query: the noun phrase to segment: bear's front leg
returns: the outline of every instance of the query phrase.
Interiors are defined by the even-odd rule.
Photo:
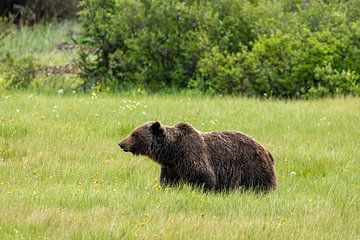
[[[215,175],[212,170],[206,169],[197,169],[187,173],[186,180],[188,182],[192,185],[196,186],[201,187],[206,191],[215,190],[216,188],[216,179]]]
[[[161,166],[160,183],[162,186],[166,186],[167,185],[172,186],[178,184],[180,180],[180,177],[175,170],[167,167]]]

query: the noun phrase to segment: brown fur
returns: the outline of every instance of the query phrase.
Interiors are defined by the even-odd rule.
[[[238,132],[227,131],[219,132],[199,132],[190,125],[185,123],[181,123],[172,127],[162,125],[156,121],[152,121],[144,124],[138,127],[126,138],[118,144],[125,151],[129,151],[136,155],[144,155],[149,157],[161,165],[161,169],[160,182],[164,185],[173,185],[179,183],[180,180],[198,186],[204,187],[205,190],[227,190],[239,188],[261,190],[266,192],[276,187],[276,180],[273,157],[267,149],[250,137]]]

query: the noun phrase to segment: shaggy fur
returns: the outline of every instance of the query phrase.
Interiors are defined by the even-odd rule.
[[[220,132],[200,132],[187,123],[181,123],[173,127],[161,125],[158,121],[152,121],[144,124],[134,129],[132,133],[118,144],[125,152],[131,152],[136,155],[144,155],[149,157],[161,165],[160,183],[164,185],[173,185],[183,181],[194,185],[203,187],[206,190],[227,190],[239,188],[247,189],[251,188],[267,192],[276,187],[276,179],[274,167],[274,161],[270,152],[252,138],[239,132],[226,131]]]

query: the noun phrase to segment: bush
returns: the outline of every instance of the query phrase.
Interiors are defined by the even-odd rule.
[[[346,94],[358,94],[359,78],[360,35],[358,18],[360,14],[353,6],[360,6],[360,0],[353,0],[344,2],[294,1],[279,0],[270,2],[263,0],[251,1],[229,0],[215,1],[173,0],[169,1],[153,0],[89,0],[80,2],[80,19],[84,28],[80,38],[80,58],[79,65],[82,69],[83,87],[89,88],[95,85],[114,88],[143,87],[152,91],[168,88],[197,88],[206,92],[226,94],[237,94],[280,97],[301,97]]]
[[[309,89],[308,93],[303,93],[307,97],[320,97],[325,96],[344,95],[353,94],[360,95],[360,84],[359,86],[360,78],[359,73],[342,70],[340,73],[338,70],[332,68],[331,63],[323,67],[318,67],[314,69],[315,74],[315,78],[318,82],[317,86]]]
[[[199,60],[198,65],[198,71],[199,73],[197,79],[192,82],[192,87],[198,88],[203,91],[210,93],[215,93],[230,94],[234,92],[238,92],[239,93],[248,91],[247,84],[244,83],[243,72],[239,65],[241,60],[241,55],[238,53],[234,53],[232,54],[225,51],[221,53],[218,47],[214,47],[210,53],[205,53],[203,57]]]
[[[268,37],[264,36],[260,37],[253,46],[252,51],[243,51],[244,59],[241,66],[244,71],[244,78],[251,83],[255,92],[262,95],[286,97],[301,96],[306,93],[311,89],[324,84],[320,79],[315,77],[315,69],[325,66],[330,65],[337,69],[341,69],[342,53],[345,48],[341,41],[336,39],[328,31],[313,33],[304,27],[301,32],[289,34],[278,32]]]
[[[7,53],[5,58],[0,65],[1,75],[6,87],[12,88],[16,88],[21,89],[28,88],[32,82],[35,78],[38,65],[32,55],[25,56],[20,58],[14,58],[11,54]]]
[[[138,1],[125,0],[121,1],[101,1],[94,0],[81,2],[80,18],[83,23],[83,32],[81,40],[83,47],[80,54],[81,58],[80,64],[82,68],[84,77],[89,86],[99,83],[105,84],[110,81],[115,81],[120,85],[143,85],[150,89],[156,90],[166,86],[181,88],[188,87],[190,79],[194,79],[196,74],[198,61],[210,47],[217,46],[223,50],[227,50],[231,52],[238,50],[241,38],[247,44],[252,40],[250,30],[238,16],[239,2],[229,1],[224,1],[222,6],[218,2],[178,1],[162,1],[158,0]],[[225,29],[234,29],[230,32]]]

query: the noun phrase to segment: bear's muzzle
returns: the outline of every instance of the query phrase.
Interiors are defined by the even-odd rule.
[[[118,145],[118,146],[126,152],[129,152],[129,150],[123,142],[119,142]]]

